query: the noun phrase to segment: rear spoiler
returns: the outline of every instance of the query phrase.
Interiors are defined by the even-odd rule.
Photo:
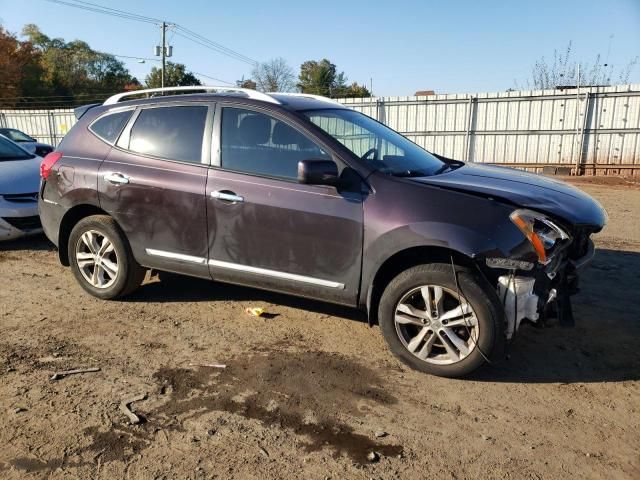
[[[90,109],[97,106],[102,105],[101,103],[96,103],[94,104],[90,104],[78,107],[74,109],[74,113],[77,120],[78,120]]]

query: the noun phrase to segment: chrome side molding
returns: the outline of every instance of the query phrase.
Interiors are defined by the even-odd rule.
[[[250,273],[304,283],[331,288],[344,289],[345,285],[342,283],[311,277],[295,274],[244,265],[216,260],[209,260],[209,265],[222,268]]]
[[[207,259],[203,257],[191,256],[189,255],[166,251],[147,248],[145,251],[149,255],[176,260],[203,265],[206,265]]]
[[[210,265],[210,266],[275,278],[330,288],[341,289],[346,288],[343,283],[332,281],[301,275],[250,266],[234,263],[215,260],[208,260],[203,257],[192,256],[173,252],[147,248],[145,251],[149,255],[202,265]]]

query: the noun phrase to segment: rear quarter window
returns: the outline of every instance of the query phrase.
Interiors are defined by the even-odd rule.
[[[128,149],[134,152],[174,160],[193,163],[201,163],[202,155],[203,139],[208,109],[207,106],[169,106],[142,109],[131,129]]]
[[[89,128],[93,133],[106,142],[112,144],[116,141],[132,114],[134,110],[126,110],[105,115],[92,123]]]

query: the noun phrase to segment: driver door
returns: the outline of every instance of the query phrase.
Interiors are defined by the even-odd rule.
[[[331,158],[327,150],[277,114],[258,109],[229,107],[221,106],[218,124],[214,129],[214,167],[209,170],[206,189],[209,236],[209,269],[214,279],[296,294],[349,305],[356,305],[359,286],[362,252],[363,220],[363,195],[359,192],[338,192],[335,187],[298,184],[297,179],[297,161],[314,158]]]

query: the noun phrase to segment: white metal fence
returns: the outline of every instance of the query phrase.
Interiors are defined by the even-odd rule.
[[[369,115],[388,125],[430,151],[452,158],[538,170],[557,169],[582,173],[617,173],[621,172],[640,173],[640,84],[609,87],[594,87],[569,90],[519,91],[477,94],[454,94],[419,97],[375,97],[370,99],[350,98],[340,100],[344,105]],[[24,131],[44,142],[56,145],[76,121],[72,109],[50,110],[0,110],[0,127],[13,127]]]
[[[581,173],[630,171],[640,173],[640,84],[608,87],[595,87],[565,90],[516,91],[495,93],[437,95],[422,97],[383,97],[368,99],[340,99],[344,105],[362,112],[388,125],[430,151],[453,158],[477,162],[494,163],[536,170],[547,169],[561,169],[567,172],[576,170]]]
[[[23,131],[41,142],[56,146],[67,132],[75,123],[76,119],[72,109],[30,110],[4,110],[0,109],[0,128],[15,128]]]

